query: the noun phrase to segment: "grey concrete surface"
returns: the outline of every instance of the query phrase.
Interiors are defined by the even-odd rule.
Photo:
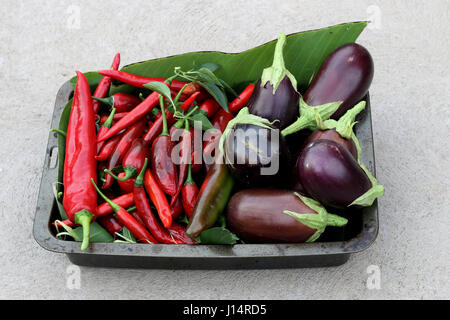
[[[167,299],[215,298],[268,299],[450,299],[449,273],[450,251],[449,240],[450,194],[449,190],[450,62],[449,56],[450,0],[418,1],[260,1],[129,1],[22,1],[2,0],[0,8],[0,234],[0,298],[27,299],[128,298]],[[75,70],[89,71],[107,67],[114,53],[121,52],[123,64],[195,50],[241,51],[273,39],[281,32],[289,33],[351,21],[373,19],[372,28],[365,30],[359,40],[374,56],[376,73],[371,90],[378,179],[386,188],[386,195],[379,200],[380,230],[378,238],[370,249],[354,256],[343,266],[334,268],[278,270],[218,271],[129,270],[82,268],[80,289],[71,289],[67,284],[71,264],[65,256],[45,251],[33,240],[32,227],[42,166],[55,95],[61,84],[74,75]],[[380,267],[380,289],[370,289],[367,284],[371,265]]]

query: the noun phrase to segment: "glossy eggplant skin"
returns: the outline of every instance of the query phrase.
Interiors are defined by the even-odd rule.
[[[355,144],[353,140],[344,138],[334,129],[327,130],[314,130],[306,140],[302,149],[303,149],[308,145],[315,141],[320,140],[331,140],[341,145],[347,149],[351,153],[355,160],[357,160],[357,149]]]
[[[261,243],[301,243],[307,241],[317,230],[309,228],[294,218],[284,213],[284,209],[299,213],[318,213],[305,204],[291,191],[272,189],[246,189],[233,195],[227,206],[227,227],[246,242]]]
[[[272,85],[269,81],[263,86],[261,86],[261,80],[258,81],[256,85],[253,93],[248,103],[248,106],[250,113],[267,119],[271,122],[276,121],[273,124],[275,128],[283,129],[294,122],[299,116],[299,111],[298,104],[300,95],[299,94],[292,85],[291,80],[285,75],[274,94]]]
[[[364,98],[368,91],[372,81],[374,73],[374,67],[373,60],[369,52],[361,45],[354,43],[349,43],[338,48],[329,55],[322,65],[315,79],[303,97],[306,103],[311,106],[316,106],[337,101],[344,101],[338,109],[330,118],[337,120],[358,102]]]
[[[308,196],[320,202],[324,205],[337,208],[346,208],[355,200],[368,191],[372,186],[371,182],[357,161],[347,149],[334,141],[328,140],[317,140],[306,146],[306,147],[301,153],[296,164],[297,172],[301,185]]]
[[[330,129],[328,130],[316,130],[311,133],[304,142],[300,150],[303,150],[307,146],[313,142],[319,140],[330,140],[340,144],[348,150],[356,161],[357,159],[357,150],[355,144],[353,140],[344,138],[334,129]],[[299,178],[296,166],[294,164],[293,169],[291,183],[291,189],[300,193],[301,194],[306,196],[308,194],[305,189],[302,185]]]
[[[238,124],[233,128],[234,132],[227,136],[225,144],[225,157],[227,166],[232,174],[242,185],[247,187],[256,186],[274,187],[283,185],[290,159],[290,154],[286,142],[277,129],[270,129],[251,124]],[[272,133],[277,133],[277,138],[272,138]],[[270,174],[261,174],[264,170]],[[272,168],[275,170],[268,170]]]

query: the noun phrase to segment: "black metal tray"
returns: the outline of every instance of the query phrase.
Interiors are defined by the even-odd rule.
[[[80,243],[72,241],[65,241],[56,238],[51,222],[59,216],[56,202],[53,195],[52,184],[57,181],[57,165],[50,165],[58,162],[54,159],[57,155],[57,138],[56,133],[50,133],[47,146],[36,211],[33,229],[34,239],[45,249],[53,252],[66,254],[73,264],[84,266],[137,268],[180,269],[247,269],[320,267],[335,266],[343,264],[349,259],[350,254],[360,252],[368,248],[376,239],[378,232],[378,207],[376,202],[370,207],[357,213],[360,218],[353,222],[352,231],[342,238],[342,241],[328,241],[326,232],[321,238],[321,242],[301,244],[238,244],[233,246],[223,245],[189,245],[102,243],[91,243],[86,251],[80,251]],[[370,107],[369,94],[366,98],[367,103],[366,108],[359,117],[356,133],[362,147],[362,160],[368,169],[375,177],[375,165]],[[62,111],[73,91],[72,87],[68,80],[60,89],[57,94],[51,127],[57,128]],[[332,227],[327,233],[333,233]]]

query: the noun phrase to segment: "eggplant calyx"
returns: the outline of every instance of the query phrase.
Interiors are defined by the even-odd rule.
[[[227,158],[225,150],[225,145],[226,139],[230,132],[236,125],[241,124],[250,124],[254,125],[268,129],[273,129],[272,125],[276,120],[273,122],[271,122],[267,119],[249,113],[248,107],[244,107],[228,124],[220,138],[219,145],[219,150],[226,160]]]
[[[297,82],[295,78],[285,67],[284,59],[283,55],[283,51],[286,41],[286,34],[279,34],[274,53],[274,57],[272,66],[264,69],[262,73],[261,80],[261,86],[264,87],[268,81],[273,87],[273,95],[275,93],[282,80],[287,76],[290,80],[293,87],[296,92],[297,90]]]
[[[281,131],[282,136],[286,136],[295,133],[304,129],[315,130],[325,125],[324,120],[328,120],[333,113],[337,110],[342,103],[342,101],[334,102],[318,106],[309,106],[301,96],[299,104],[300,112],[300,117],[296,121],[286,128]]]
[[[368,207],[372,205],[375,200],[379,197],[384,195],[384,187],[381,185],[375,184],[374,186],[365,193],[351,203],[349,206],[355,206]]]
[[[312,199],[303,196],[296,192],[294,194],[304,203],[313,210],[317,212],[317,214],[311,213],[302,214],[286,210],[282,212],[293,217],[306,226],[312,229],[316,229],[316,232],[305,242],[313,242],[317,240],[324,231],[327,226],[341,227],[347,224],[348,220],[344,218],[334,214],[328,213],[326,209],[318,202]]]
[[[346,112],[338,121],[331,119],[326,120],[319,128],[324,130],[331,129],[335,129],[343,138],[348,139],[352,139],[353,128],[357,121],[355,121],[356,116],[364,109],[366,105],[366,101],[362,101],[356,105],[351,109]]]
[[[357,151],[357,155],[358,163],[367,176],[370,181],[372,185],[372,188],[362,195],[353,201],[348,207],[352,206],[356,206],[367,207],[372,205],[375,199],[379,197],[384,195],[385,190],[383,186],[378,184],[377,180],[361,161],[361,153],[362,153],[359,141],[352,130],[351,138],[355,146]]]

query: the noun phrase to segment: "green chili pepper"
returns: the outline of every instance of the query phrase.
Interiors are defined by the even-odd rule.
[[[231,195],[234,183],[234,180],[228,170],[227,166],[221,161],[215,161],[208,171],[207,175],[200,190],[197,203],[195,207],[186,230],[186,235],[192,238],[199,236],[201,232],[213,226],[226,206]]]

